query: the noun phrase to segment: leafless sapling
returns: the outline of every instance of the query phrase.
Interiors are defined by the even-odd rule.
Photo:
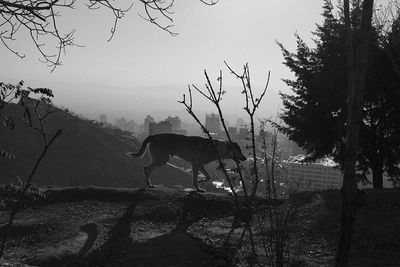
[[[41,137],[43,146],[42,145],[42,150],[35,162],[25,183],[20,180],[19,190],[17,190],[13,200],[10,204],[9,211],[9,218],[2,237],[0,247],[0,259],[3,255],[6,247],[8,237],[10,233],[15,215],[24,207],[26,200],[26,194],[32,186],[32,180],[42,160],[55,140],[62,134],[62,130],[58,129],[55,133],[49,134],[46,127],[46,119],[51,113],[56,112],[52,109],[51,98],[53,94],[51,90],[46,88],[28,88],[27,90],[23,90],[19,87],[15,94],[15,98],[19,99],[19,104],[24,108],[24,120],[27,125],[37,131]],[[31,98],[30,94],[39,94],[40,98]],[[22,82],[19,84],[22,86]]]
[[[250,118],[250,128],[252,153],[253,157],[253,171],[249,173],[252,187],[249,192],[242,168],[236,161],[236,170],[244,196],[245,204],[245,210],[240,212],[246,215],[239,215],[245,223],[241,236],[236,247],[241,247],[247,232],[251,246],[252,255],[256,255],[256,251],[253,232],[251,222],[255,211],[254,202],[257,192],[257,187],[260,180],[258,174],[257,157],[255,135],[256,135],[254,118],[257,110],[265,94],[268,87],[270,76],[270,72],[268,72],[268,76],[266,84],[260,96],[256,97],[251,86],[250,73],[248,64],[245,64],[243,74],[240,75],[233,71],[225,61],[226,65],[236,78],[240,79],[243,88],[242,93],[245,97],[245,105],[244,109]],[[204,71],[206,82],[204,91],[198,88],[196,85],[192,84],[192,87],[216,107],[222,125],[229,142],[232,143],[232,140],[226,125],[221,105],[222,97],[225,93],[222,82],[222,74],[221,70],[217,79],[218,83],[218,89],[214,89],[207,71]],[[190,85],[189,87],[189,103],[186,99],[186,95],[183,96],[183,100],[179,102],[184,104],[188,112],[196,121],[212,141],[212,136],[201,122],[193,111],[192,106],[192,93]],[[235,203],[237,203],[238,198],[232,181],[228,174],[222,161],[220,159],[220,166],[235,197]],[[236,216],[233,224],[232,229],[228,235],[225,243],[228,243],[229,238],[236,228]],[[240,206],[237,204],[236,207]]]

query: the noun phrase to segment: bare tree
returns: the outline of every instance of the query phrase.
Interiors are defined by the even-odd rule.
[[[358,209],[361,194],[358,192],[355,175],[355,170],[359,138],[359,131],[361,123],[363,103],[363,95],[368,64],[368,53],[371,31],[371,26],[373,7],[373,0],[363,0],[363,7],[360,34],[356,49],[356,55],[353,54],[352,31],[351,26],[350,15],[349,0],[344,0],[344,8],[346,31],[346,46],[348,90],[348,111],[347,118],[346,147],[343,184],[342,193],[341,233],[336,258],[336,266],[347,266],[349,258],[351,243],[354,227],[354,223]]]
[[[222,123],[228,138],[230,144],[232,144],[232,141],[226,127],[225,121],[222,112],[220,105],[221,100],[224,93],[226,93],[222,89],[222,71],[217,79],[219,84],[218,89],[214,89],[207,72],[205,69],[204,73],[207,82],[205,85],[207,92],[204,92],[194,85],[191,86],[194,88],[207,99],[216,106],[220,116],[221,122]],[[188,93],[189,99],[186,99],[186,94],[183,95],[183,100],[178,102],[184,105],[187,111],[195,120],[199,125],[204,133],[206,134],[210,141],[213,141],[213,137],[208,130],[193,111],[193,104],[192,91],[190,86],[188,86]],[[219,168],[224,174],[225,178],[228,183],[235,200],[236,207],[238,207],[238,194],[233,179],[229,175],[225,167],[225,164],[222,160],[216,148],[213,146],[217,155],[219,164]],[[238,173],[239,171],[239,178],[240,182],[244,183],[239,162],[236,162],[237,168]],[[243,187],[244,193],[247,197],[247,192],[246,187]]]
[[[252,149],[251,153],[252,153],[254,159],[253,164],[254,174],[254,178],[252,182],[254,186],[253,186],[251,194],[254,197],[257,191],[257,186],[260,179],[257,171],[257,167],[256,158],[257,158],[255,137],[256,135],[255,130],[255,126],[254,117],[257,110],[267,90],[269,84],[270,78],[270,72],[268,72],[267,80],[264,89],[259,97],[257,97],[254,95],[251,83],[249,65],[247,64],[244,65],[242,74],[238,74],[237,72],[233,71],[231,67],[225,62],[225,64],[234,76],[241,81],[242,87],[242,94],[244,94],[245,101],[245,105],[244,109],[249,117],[250,121],[251,148]]]
[[[267,133],[265,129],[267,120],[261,122],[260,136],[262,141],[261,149],[256,143],[255,115],[268,88],[270,77],[270,72],[268,72],[266,84],[260,95],[256,96],[251,83],[249,65],[245,64],[241,73],[236,72],[225,62],[228,69],[240,82],[242,86],[241,91],[245,100],[244,109],[250,120],[250,153],[253,158],[252,164],[247,168],[236,163],[237,178],[233,177],[227,171],[223,162],[219,159],[219,168],[223,173],[233,194],[236,211],[232,227],[225,240],[223,247],[234,247],[242,251],[247,251],[251,253],[244,252],[249,265],[263,264],[258,260],[265,259],[268,266],[286,266],[291,259],[289,254],[290,234],[289,224],[296,214],[296,207],[291,203],[289,198],[279,200],[275,168],[278,163],[276,158],[277,144],[277,133],[273,134],[271,158],[267,152]],[[205,134],[212,140],[212,136],[193,111],[192,87],[215,106],[219,115],[223,129],[229,143],[233,142],[226,126],[221,104],[224,93],[222,82],[222,72],[217,76],[218,86],[217,90],[212,84],[209,75],[204,71],[206,79],[205,90],[201,90],[195,85],[189,86],[188,98],[183,94],[183,100],[178,102],[185,106],[187,111],[200,126]],[[235,229],[239,228],[239,221],[244,223],[238,240],[231,245],[231,237]],[[262,174],[258,155],[260,151],[265,165],[265,173]],[[260,198],[261,194],[257,194],[257,190],[263,182],[265,186],[265,196]],[[238,179],[243,195],[239,198],[235,185]],[[240,207],[240,200],[244,200],[244,208]],[[245,248],[249,243],[250,249]],[[237,255],[231,255],[234,259]],[[261,246],[263,252],[259,251]]]
[[[66,47],[73,46],[78,46],[74,39],[75,29],[71,29],[69,32],[65,33],[60,30],[58,19],[64,10],[76,8],[76,0],[0,0],[0,40],[4,46],[6,48],[20,58],[26,57],[24,53],[13,48],[12,43],[17,37],[17,33],[22,31],[23,34],[27,34],[41,55],[40,60],[49,66],[53,70],[62,63],[61,59]],[[174,0],[137,0],[144,10],[139,15],[151,23],[172,35],[178,34],[172,31],[173,21],[172,15],[173,13]],[[88,0],[86,6],[91,10],[102,8],[106,9],[111,13],[114,18],[109,41],[113,38],[117,28],[118,21],[124,17],[125,13],[133,7],[133,3],[125,7],[118,6],[113,0]],[[199,0],[206,5],[212,5],[216,4],[218,0]],[[55,48],[48,49],[47,46],[51,42],[55,43]]]
[[[236,72],[225,62],[225,64],[232,74],[238,79],[239,79],[242,85],[242,89],[241,93],[244,95],[245,101],[245,105],[244,109],[249,117],[250,121],[251,149],[252,149],[251,153],[254,159],[253,164],[253,172],[254,176],[249,177],[250,179],[251,188],[249,190],[246,186],[245,180],[240,167],[239,162],[236,162],[236,169],[238,172],[238,179],[240,182],[246,199],[252,200],[256,196],[258,183],[260,179],[257,170],[257,165],[256,161],[257,155],[256,151],[255,130],[255,114],[268,88],[270,77],[270,71],[268,73],[266,85],[258,98],[253,92],[250,76],[250,72],[248,64],[243,65],[243,73],[240,74]],[[206,90],[199,89],[196,85],[192,85],[192,87],[215,106],[219,115],[224,131],[230,144],[232,144],[232,140],[227,127],[220,104],[222,100],[222,96],[225,94],[222,83],[222,74],[221,70],[217,79],[219,86],[218,90],[215,90],[206,71],[204,71],[206,82],[205,86]],[[196,121],[200,125],[202,129],[208,136],[211,141],[212,137],[194,113],[192,109],[192,93],[189,85],[189,101],[188,103],[184,94],[183,101],[178,102],[184,104],[188,112]],[[233,185],[226,172],[225,175],[232,190],[233,189]],[[224,166],[220,160],[220,164],[222,171]]]
[[[9,198],[9,217],[1,240],[0,249],[0,258],[2,257],[6,246],[8,237],[10,233],[15,215],[23,208],[26,203],[26,195],[32,188],[32,180],[42,160],[55,140],[62,134],[62,130],[58,129],[55,133],[49,134],[45,121],[50,114],[55,112],[52,107],[50,97],[54,97],[51,90],[46,88],[28,88],[28,90],[24,90],[21,88],[24,82],[21,81],[17,86],[1,84],[3,88],[7,88],[9,90],[2,90],[2,92],[7,92],[6,95],[10,92],[12,92],[12,99],[19,99],[19,103],[24,109],[24,120],[28,126],[37,131],[43,142],[42,150],[36,160],[25,183],[18,177],[18,183],[17,188]],[[30,94],[34,95],[38,94],[41,96],[37,99],[29,97]],[[4,110],[4,105],[0,110],[0,112]],[[1,104],[6,103],[0,101]]]

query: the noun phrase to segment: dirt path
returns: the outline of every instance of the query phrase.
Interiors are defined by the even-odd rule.
[[[187,232],[188,227],[194,222],[199,220],[207,214],[200,214],[207,209],[201,209],[200,201],[207,205],[213,202],[213,195],[182,193],[176,190],[159,192],[155,190],[144,190],[133,192],[131,201],[106,202],[90,200],[84,200],[41,205],[27,209],[17,215],[4,259],[28,263],[29,265],[50,266],[186,266],[209,266],[226,265],[227,260],[222,260],[215,257],[221,254],[198,238]],[[223,208],[225,216],[229,216],[230,204],[228,200],[222,205],[228,205]],[[6,216],[2,214],[0,223],[4,224]],[[219,212],[217,207],[212,213]]]
[[[183,190],[162,189],[114,189],[112,188],[75,188],[52,189],[45,202],[26,209],[17,215],[4,257],[0,262],[1,266],[85,266],[248,266],[255,263],[250,256],[249,243],[246,239],[240,242],[244,227],[243,222],[235,222],[232,213],[232,199],[229,195],[210,193],[200,194]],[[356,223],[354,240],[351,257],[351,266],[399,266],[400,259],[399,252],[400,190],[381,190],[368,193],[369,201],[360,212]],[[299,207],[290,241],[295,253],[291,256],[298,261],[298,266],[329,266],[333,264],[339,228],[340,191],[298,194],[294,201]],[[7,214],[0,211],[0,235],[4,230]],[[260,232],[254,227],[254,240],[260,239]],[[260,265],[264,266],[261,252]]]

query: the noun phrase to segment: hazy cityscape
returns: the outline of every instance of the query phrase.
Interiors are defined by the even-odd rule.
[[[294,142],[289,140],[282,135],[279,135],[276,157],[280,169],[283,186],[294,188],[299,191],[309,191],[335,189],[339,189],[343,181],[343,176],[339,167],[332,160],[326,159],[313,163],[305,163],[302,159],[304,151]],[[133,120],[128,120],[123,117],[114,121],[113,123],[108,122],[107,117],[104,113],[99,116],[99,121],[102,125],[110,127],[114,126],[126,132],[142,141],[148,136],[163,133],[169,133],[185,135],[193,135],[202,136],[207,138],[207,136],[202,130],[199,125],[186,123],[182,124],[182,120],[177,116],[169,116],[163,120],[157,122],[151,115],[147,115],[144,119],[142,123],[137,123]],[[249,143],[249,127],[242,118],[238,118],[235,122],[227,122],[228,126],[228,132],[231,138],[236,142],[246,151],[246,147]],[[214,138],[219,139],[226,139],[226,134],[222,127],[220,116],[214,113],[206,114],[202,123]],[[390,183],[386,180],[385,187],[391,187]],[[270,145],[267,150],[271,153],[273,147]],[[221,181],[215,182],[221,187]],[[224,186],[229,190],[228,184]],[[257,145],[261,148],[261,143]]]
[[[310,191],[314,191],[334,189],[340,189],[343,182],[343,174],[339,166],[331,158],[326,158],[313,162],[308,162],[304,161],[305,153],[295,142],[291,141],[283,135],[278,134],[276,154],[275,155],[279,168],[282,185],[287,188],[283,190]],[[207,136],[198,124],[184,122],[177,116],[168,115],[164,120],[156,121],[150,114],[144,118],[142,123],[132,120],[128,120],[123,117],[112,122],[108,122],[106,114],[101,114],[98,119],[101,124],[105,126],[118,128],[137,138],[142,142],[147,136],[164,133],[168,133],[195,136],[201,136],[207,138]],[[249,125],[243,118],[239,118],[234,121],[226,121],[229,135],[236,142],[246,151],[249,143]],[[227,139],[224,129],[222,128],[220,116],[214,113],[206,114],[202,122],[214,139]],[[389,188],[394,187],[386,175],[384,178],[384,187]],[[358,186],[361,188],[372,188],[371,183],[364,183],[360,181]],[[270,138],[273,136],[273,128],[268,128]],[[271,143],[267,149],[271,155],[272,147]],[[221,186],[221,181],[217,181],[215,184]],[[225,182],[225,187],[228,191],[229,188]],[[272,138],[267,141],[272,143]],[[367,178],[371,181],[371,175]],[[260,148],[261,143],[257,143]],[[185,166],[183,162],[180,163]]]
[[[261,267],[332,266],[339,267],[400,266],[400,0],[310,0],[304,1],[278,0],[138,0],[127,1],[97,0],[0,0],[0,267],[159,266]]]
[[[123,117],[111,122],[107,120],[107,116],[105,114],[101,114],[97,120],[105,125],[110,124],[121,129],[121,130],[128,131],[140,140],[144,140],[147,136],[162,133],[172,133],[186,135],[193,135],[204,136],[204,133],[198,124],[185,122],[180,119],[177,115],[173,116],[169,115],[163,120],[157,121],[150,115],[146,116],[141,123],[133,120],[128,120]],[[205,127],[217,138],[223,138],[224,132],[221,125],[220,116],[215,113],[205,114],[205,118],[203,121]],[[235,122],[231,122],[227,121],[227,124],[233,126],[228,126],[228,131],[234,139],[245,139],[248,132],[248,126],[242,118],[238,118]]]

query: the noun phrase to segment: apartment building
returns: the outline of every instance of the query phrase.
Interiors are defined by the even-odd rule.
[[[216,114],[212,113],[210,114],[206,114],[205,122],[205,126],[208,130],[211,133],[215,133],[213,134],[219,135],[221,131],[220,122],[220,116]]]
[[[149,125],[149,135],[152,135],[164,133],[171,133],[172,131],[172,126],[170,122],[166,121],[162,121],[158,123],[154,122],[151,122]]]
[[[333,189],[338,189],[342,186],[343,176],[339,168],[336,168],[335,164],[332,160],[326,159],[313,163],[304,163],[302,159],[304,158],[302,155],[301,156],[291,157],[289,159],[282,162],[282,165],[284,169],[287,182],[292,189],[300,191],[315,191]]]

